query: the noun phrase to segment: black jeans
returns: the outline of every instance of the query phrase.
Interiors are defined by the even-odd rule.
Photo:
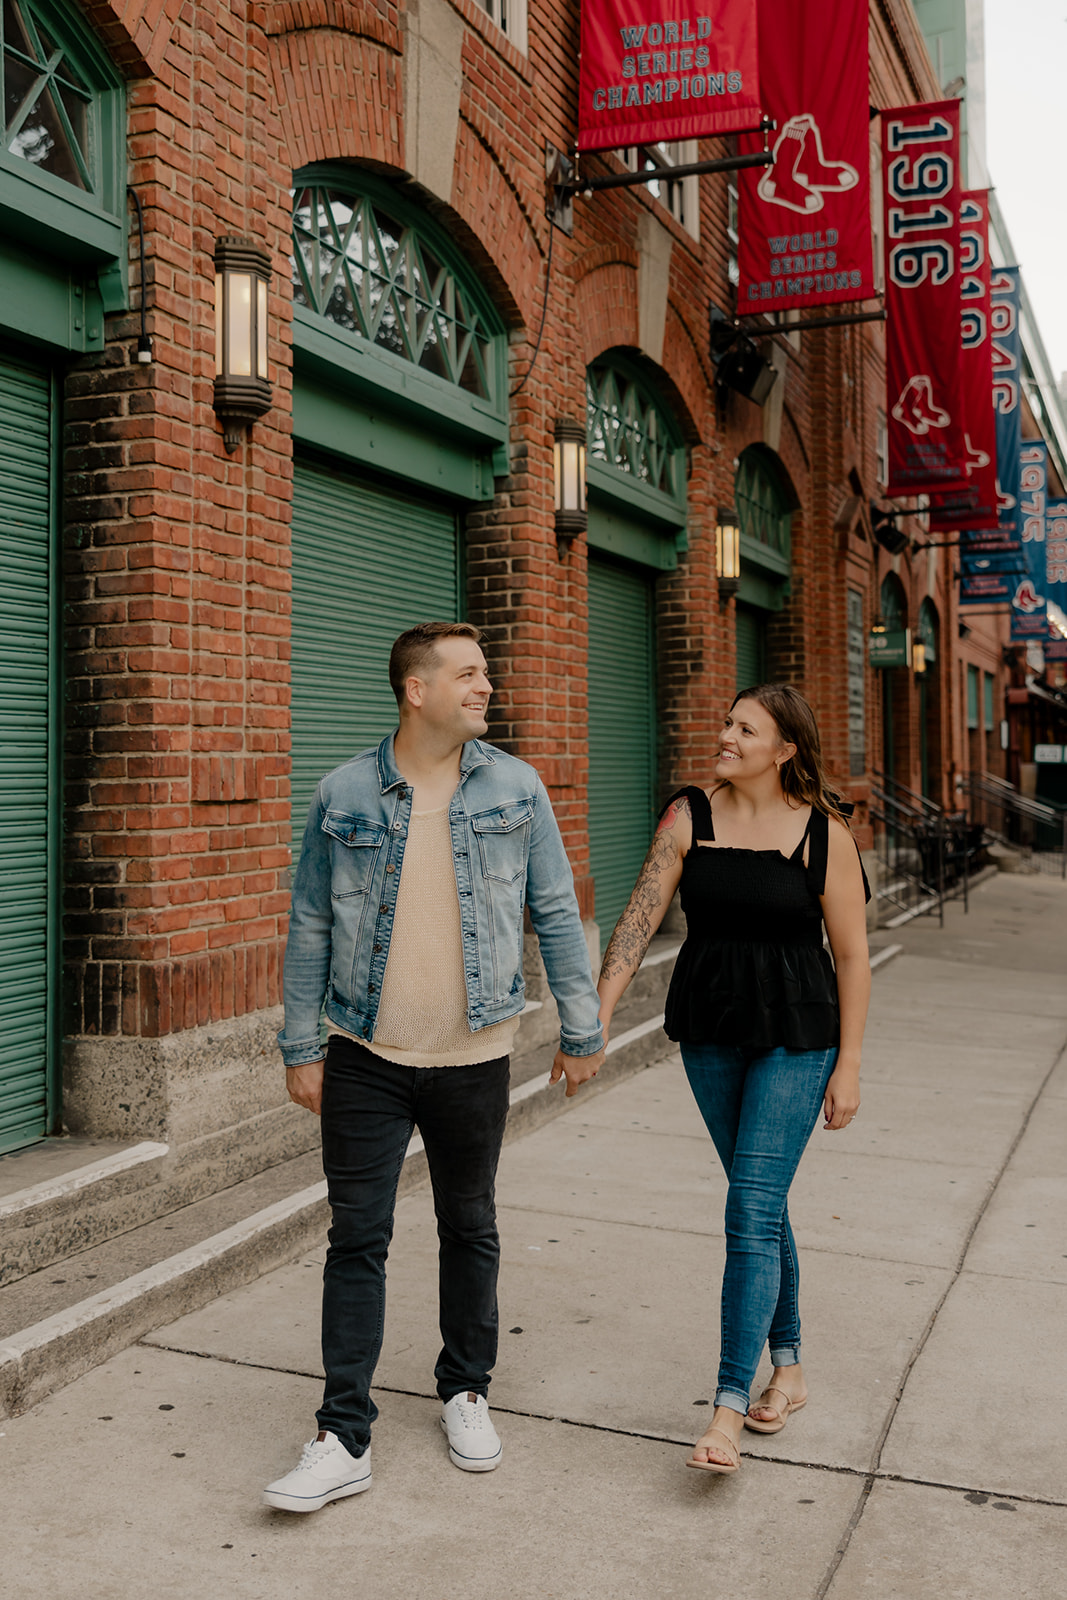
[[[413,1127],[422,1134],[432,1184],[439,1239],[439,1306],[443,1346],[435,1368],[438,1394],[444,1401],[465,1390],[485,1395],[497,1354],[498,1326],[496,1291],[500,1253],[495,1213],[495,1177],[509,1105],[509,1058],[464,1066],[413,1068],[390,1063],[345,1037],[329,1037],[322,1104],[323,1162],[333,1217],[324,1272],[322,1347],[326,1384],[317,1426],[332,1432],[353,1455],[366,1450],[377,1411],[369,1393],[382,1342],[385,1304],[385,1264],[392,1235],[397,1185]]]

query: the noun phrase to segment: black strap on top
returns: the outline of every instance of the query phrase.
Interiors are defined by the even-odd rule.
[[[809,841],[808,861],[806,869],[810,891],[816,897],[821,896],[825,891],[829,843],[829,818],[827,814],[813,806],[804,836],[793,859],[801,859],[805,842]]]
[[[660,820],[672,804],[683,797],[688,801],[692,818],[694,842],[714,842],[714,832],[711,809],[707,795],[703,789],[696,786],[685,786],[670,796],[659,813]]]
[[[805,869],[811,893],[817,898],[825,893],[829,846],[829,815],[813,805],[808,823],[801,840],[790,860],[802,862],[805,844],[809,842],[808,861]],[[706,791],[696,786],[687,786],[678,790],[669,797],[659,814],[661,818],[675,801],[684,798],[688,801],[692,818],[694,843],[714,843],[715,839],[711,806]],[[866,902],[871,900],[871,890],[861,858],[860,864]],[[839,803],[843,814],[851,815],[855,808],[845,803]]]

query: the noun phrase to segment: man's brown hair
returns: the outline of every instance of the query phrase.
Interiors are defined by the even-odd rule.
[[[478,643],[483,637],[482,631],[474,625],[466,622],[429,621],[418,624],[400,635],[392,646],[389,664],[389,676],[391,687],[399,705],[403,705],[406,683],[409,677],[434,671],[441,663],[436,647],[438,640],[451,637],[466,638]]]

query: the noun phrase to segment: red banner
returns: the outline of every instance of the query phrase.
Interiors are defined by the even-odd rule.
[[[933,493],[964,478],[965,447],[959,402],[962,374],[960,327],[960,261],[959,101],[945,101],[883,111],[882,130],[886,273],[889,496]]]
[[[777,121],[774,168],[743,170],[739,175],[740,224],[738,309],[742,315],[859,300],[874,294],[870,214],[868,76],[868,7],[864,0],[759,0],[759,67],[764,111]],[[756,138],[740,141],[743,152],[762,148]]]
[[[698,0],[674,5],[667,0],[582,0],[578,149],[593,150],[700,138],[757,126],[761,115],[757,62],[756,0]]]
[[[960,404],[966,454],[963,481],[931,502],[930,525],[932,531],[997,529],[999,516],[996,489],[996,426],[993,406],[991,302],[987,191],[968,191],[961,197],[960,224],[962,382]]]

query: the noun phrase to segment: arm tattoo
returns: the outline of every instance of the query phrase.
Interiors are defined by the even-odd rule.
[[[683,796],[671,804],[659,825],[626,908],[613,933],[604,958],[600,976],[602,980],[624,975],[632,976],[642,961],[653,933],[653,918],[661,903],[661,875],[675,867],[679,856],[678,846],[671,830],[680,817],[690,815],[689,801]]]

